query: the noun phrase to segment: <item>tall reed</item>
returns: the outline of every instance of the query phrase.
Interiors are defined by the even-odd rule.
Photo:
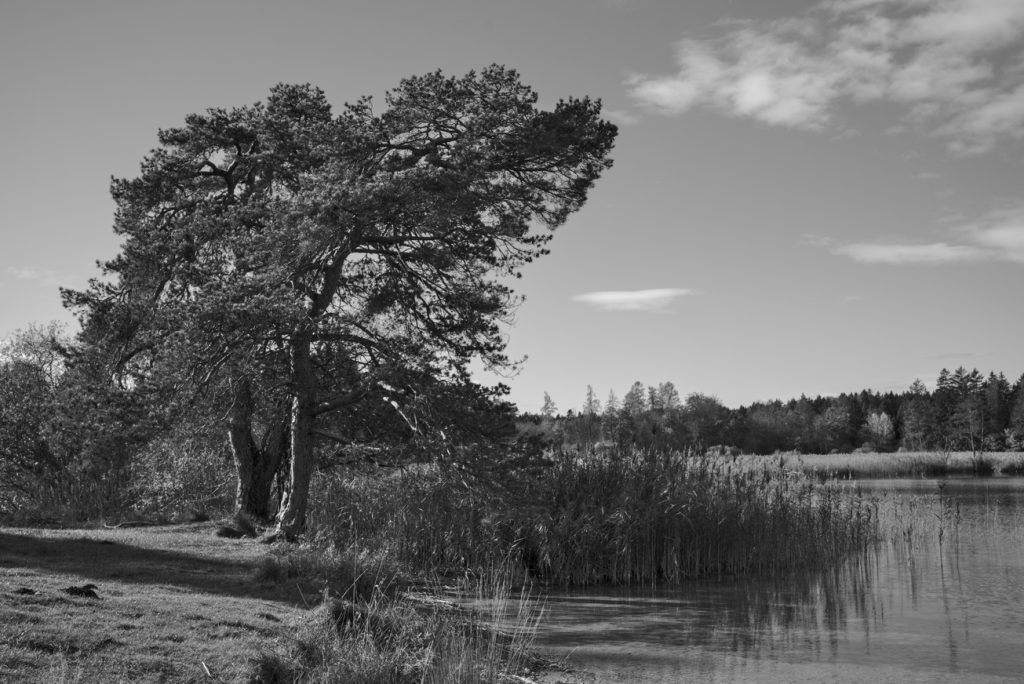
[[[474,580],[468,590],[478,599],[471,610],[430,595],[413,595],[375,590],[369,597],[350,600],[325,595],[322,604],[302,623],[284,649],[265,652],[253,662],[247,680],[251,684],[301,681],[346,684],[493,684],[528,680],[522,677],[535,665],[531,651],[540,613],[539,602],[525,594],[515,595],[506,578]]]
[[[511,557],[518,570],[546,582],[569,585],[674,583],[691,578],[740,574],[771,574],[798,568],[822,567],[861,549],[878,537],[875,504],[832,483],[819,484],[805,475],[785,469],[781,463],[684,454],[676,452],[618,451],[604,454],[563,452],[552,454],[552,465],[547,469],[509,471],[499,478],[469,478],[465,472],[434,467],[413,469],[385,477],[365,475],[323,477],[319,483],[310,523],[313,534],[338,546],[387,547],[415,570],[441,572],[491,567]]]

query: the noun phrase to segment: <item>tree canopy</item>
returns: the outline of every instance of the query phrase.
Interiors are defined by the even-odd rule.
[[[324,421],[369,398],[397,412],[426,393],[444,396],[443,386],[471,385],[467,363],[474,357],[491,367],[509,367],[501,324],[519,302],[507,282],[527,263],[545,253],[550,232],[582,206],[594,181],[608,168],[616,127],[600,119],[600,103],[586,98],[561,100],[550,110],[538,109],[536,95],[513,70],[492,66],[456,79],[437,72],[404,80],[386,95],[384,112],[376,113],[371,99],[363,98],[334,115],[323,91],[309,85],[276,85],[265,102],[187,116],[183,127],[159,131],[159,147],[144,159],[138,178],[114,180],[115,232],[124,239],[121,252],[84,291],[65,291],[65,301],[82,319],[84,340],[114,353],[118,375],[129,384],[157,383],[183,390],[216,393],[224,398],[225,418],[241,480],[290,458],[289,486],[278,517],[279,530],[290,536],[302,530],[316,439],[331,438]]]

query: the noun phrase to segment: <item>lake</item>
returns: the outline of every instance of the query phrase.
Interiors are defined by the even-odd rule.
[[[1019,682],[1024,675],[1024,478],[869,480],[856,483],[867,496],[877,496],[888,539],[865,554],[828,571],[754,580],[734,578],[688,584],[676,589],[549,592],[536,644],[544,653],[565,658],[590,681],[673,682]]]

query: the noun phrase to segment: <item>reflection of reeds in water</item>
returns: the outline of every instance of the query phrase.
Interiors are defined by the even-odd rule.
[[[935,494],[901,496],[887,495],[878,499],[879,526],[882,539],[890,546],[897,561],[910,563],[932,554],[937,550],[941,554],[943,548],[958,545],[964,526],[975,528],[981,523],[981,529],[992,526],[984,521],[986,506],[972,506],[972,520],[965,521],[959,497],[946,493],[947,483],[939,479],[936,483]],[[998,511],[998,507],[992,507],[993,512]]]
[[[509,473],[498,486],[483,481],[466,482],[463,473],[433,468],[410,471],[392,478],[351,477],[322,480],[318,496],[322,503],[309,522],[314,533],[337,544],[388,548],[415,568],[445,571],[492,566],[511,556],[520,569],[547,582],[566,585],[675,583],[687,579],[751,574],[768,576],[796,569],[827,567],[862,550],[878,536],[874,503],[830,483],[820,484],[775,462],[637,451],[596,454],[554,453],[550,468]]]
[[[1003,555],[1021,556],[1024,540],[1020,527],[1021,513],[1006,501],[985,495],[979,498],[978,490],[958,491],[949,481],[937,480],[934,490],[883,496],[879,501],[879,523],[882,534],[885,560],[890,564],[888,571],[913,607],[928,599],[921,595],[922,588],[931,582],[940,591],[947,618],[951,622],[949,584],[963,591],[965,578],[971,582],[992,572],[987,566]],[[965,574],[960,565],[965,553],[972,566]],[[979,554],[985,559],[980,567],[972,567]],[[962,595],[957,600],[963,602]]]
[[[707,644],[719,650],[733,651],[745,657],[757,657],[768,649],[783,647],[788,650],[837,651],[839,639],[852,619],[869,631],[882,617],[874,589],[874,580],[877,569],[877,548],[862,552],[828,568],[801,571],[768,580],[740,583],[744,590],[733,602],[733,606],[708,615],[709,622],[717,623],[718,632],[730,635],[727,643]]]
[[[594,653],[606,644],[654,645],[671,653],[703,653],[732,654],[742,659],[773,659],[784,653],[815,656],[836,652],[848,631],[874,632],[885,616],[877,590],[878,545],[827,568],[801,570],[773,577],[746,577],[725,581],[692,581],[677,589],[661,588],[652,592],[638,587],[625,594],[623,589],[593,588],[577,593],[551,595],[547,600],[554,625],[546,629],[540,638],[546,647],[579,647]]]
[[[886,496],[878,499],[879,529],[897,558],[912,562],[935,556],[946,565],[956,565],[963,543],[969,542],[974,549],[983,549],[988,556],[1008,554],[1019,556],[1024,554],[1024,512],[1018,490],[1012,485],[1002,492],[997,488],[960,488],[955,481],[936,480],[934,492],[921,492],[900,496]]]

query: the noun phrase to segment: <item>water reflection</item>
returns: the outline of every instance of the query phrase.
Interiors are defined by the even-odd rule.
[[[829,571],[759,580],[739,579],[694,583],[681,589],[550,593],[539,639],[540,646],[595,674],[597,681],[700,682],[777,681],[1019,681],[1024,664],[1024,532],[1024,479],[956,480],[881,480],[860,485],[886,498],[891,538],[863,555]]]

